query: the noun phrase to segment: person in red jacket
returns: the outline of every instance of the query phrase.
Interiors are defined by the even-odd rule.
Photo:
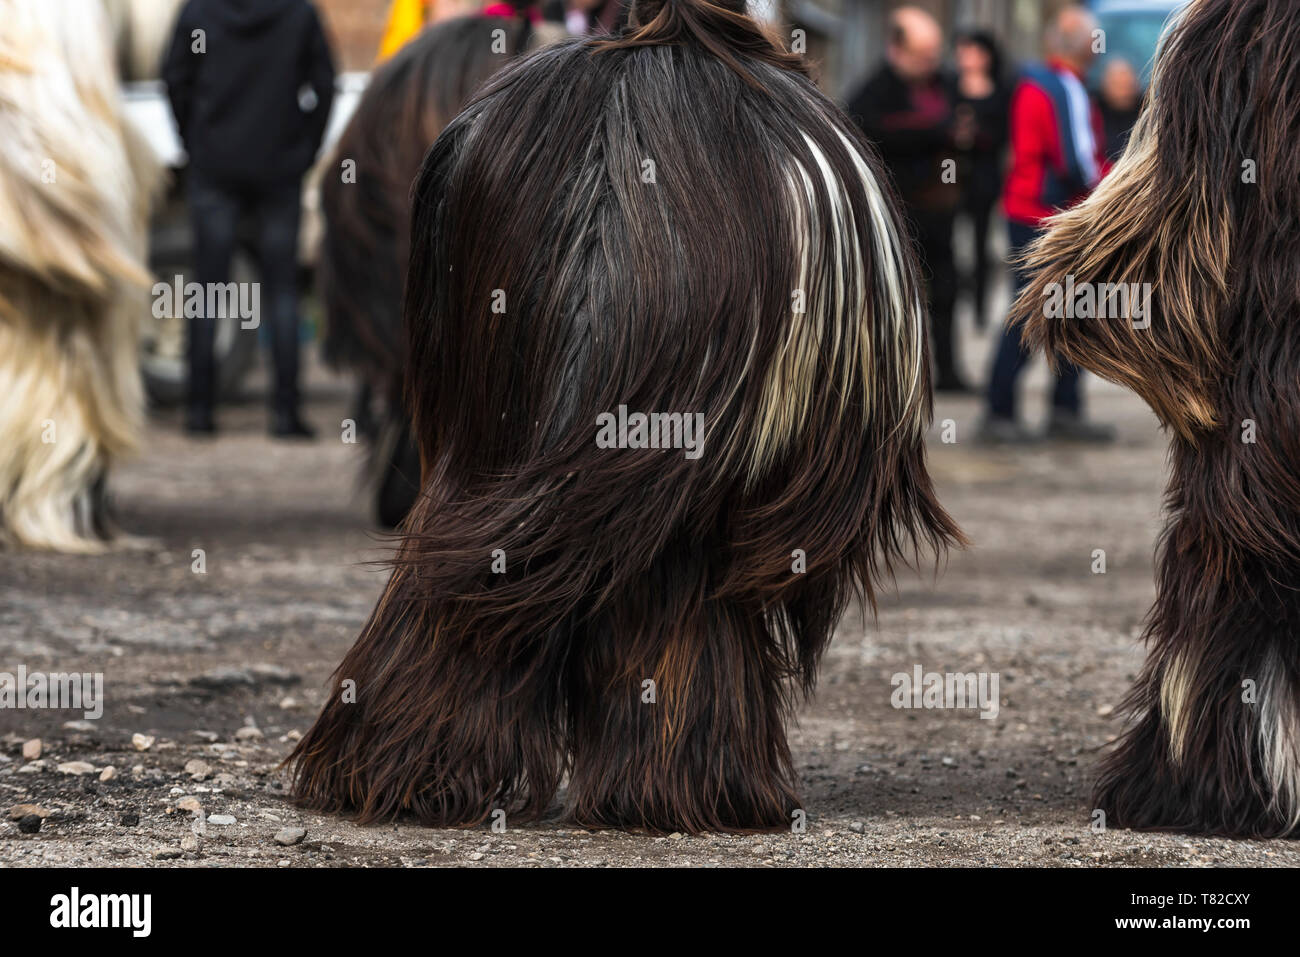
[[[1070,6],[1061,10],[1046,33],[1047,62],[1026,67],[1012,97],[1010,117],[1011,166],[1005,185],[1003,206],[1008,222],[1011,262],[1042,231],[1046,218],[1083,200],[1109,170],[1101,113],[1084,88],[1083,79],[1095,56],[1094,40],[1097,24],[1092,14],[1082,7]],[[1020,326],[1007,324],[998,345],[988,391],[988,410],[980,431],[981,440],[996,443],[1023,443],[1037,438],[1022,425],[1016,416],[1016,383],[1030,356],[1022,344]],[[1095,442],[1112,441],[1113,429],[1087,421],[1082,413],[1079,369],[1063,361],[1057,372],[1047,433],[1050,438]],[[1013,266],[1015,294],[1025,283],[1024,274]]]

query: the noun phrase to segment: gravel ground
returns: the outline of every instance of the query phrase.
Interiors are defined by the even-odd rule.
[[[1088,781],[1099,753],[1120,729],[1115,708],[1141,663],[1136,637],[1153,593],[1151,564],[1164,476],[1164,440],[1146,407],[1117,389],[1091,382],[1095,415],[1118,424],[1121,441],[1103,450],[1048,446],[1018,452],[990,451],[971,443],[979,407],[974,399],[940,400],[936,418],[956,423],[955,444],[932,433],[931,462],[943,500],[976,544],[934,574],[904,575],[873,621],[854,611],[843,621],[823,667],[817,695],[801,709],[791,738],[808,819],[803,833],[751,836],[654,837],[544,825],[492,832],[435,830],[407,824],[360,828],[343,819],[303,813],[288,803],[279,763],[316,714],[329,673],[356,635],[383,584],[384,541],[368,524],[368,502],[357,489],[362,449],[337,440],[347,392],[314,367],[309,415],[326,435],[314,445],[272,443],[257,403],[228,409],[217,442],[183,439],[172,413],[154,418],[143,455],[114,473],[113,487],[123,523],[141,541],[102,557],[0,553],[0,671],[103,671],[106,709],[96,722],[69,711],[0,711],[0,865],[290,866],[969,865],[979,866],[1300,865],[1296,844],[1089,830]],[[986,671],[1000,674],[1000,713],[989,721],[970,711],[893,709],[890,678],[919,664],[927,671]],[[1031,417],[1041,410],[1041,370],[1026,393]],[[1106,574],[1093,574],[1094,549],[1106,550]],[[193,549],[205,550],[206,573],[192,572]]]

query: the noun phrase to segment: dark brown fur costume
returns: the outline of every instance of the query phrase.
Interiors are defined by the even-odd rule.
[[[893,564],[960,538],[934,497],[923,454],[931,403],[924,319],[913,258],[877,157],[850,122],[746,15],[741,0],[641,2],[622,39],[563,43],[507,67],[443,133],[425,161],[416,189],[406,309],[411,407],[425,473],[391,580],[361,637],[339,667],[326,709],[295,751],[296,795],[309,808],[356,811],[364,822],[410,813],[428,825],[478,825],[499,808],[513,819],[541,817],[567,772],[566,814],[581,825],[689,831],[788,827],[800,805],[784,725],[796,693],[812,689],[818,660],[856,586],[871,600]],[[698,459],[678,449],[599,448],[598,418],[622,405],[633,411],[703,413],[707,434]]]
[[[1033,342],[1142,395],[1171,433],[1170,521],[1159,546],[1156,601],[1145,630],[1150,657],[1127,703],[1135,722],[1104,765],[1094,801],[1114,825],[1250,837],[1294,835],[1300,822],[1300,144],[1300,12],[1292,0],[1196,0],[1185,13],[1160,53],[1152,95],[1122,162],[1086,202],[1059,217],[1027,258],[1036,275],[1016,306]],[[1042,309],[1049,285],[1072,275],[1076,283],[1151,283],[1150,319],[1047,319]]]

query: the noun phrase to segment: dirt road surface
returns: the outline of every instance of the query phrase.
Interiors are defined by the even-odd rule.
[[[293,808],[277,765],[318,712],[328,676],[361,627],[385,580],[384,543],[374,531],[357,481],[363,450],[338,438],[348,401],[345,386],[314,371],[310,415],[324,434],[314,445],[276,444],[266,437],[258,403],[225,410],[217,442],[194,442],[181,437],[174,413],[154,417],[142,456],[116,471],[112,486],[124,526],[145,542],[101,557],[0,553],[0,671],[103,672],[107,704],[98,721],[70,711],[0,710],[0,865],[288,866],[489,865],[559,866],[1124,865],[1300,865],[1294,842],[1252,842],[1091,829],[1088,782],[1100,752],[1121,728],[1115,709],[1139,667],[1141,620],[1152,599],[1152,546],[1159,527],[1165,443],[1150,412],[1129,394],[1092,382],[1093,411],[1119,427],[1120,441],[1104,450],[1050,445],[1023,451],[990,451],[971,442],[979,410],[975,399],[940,400],[930,459],[944,502],[976,544],[933,574],[903,575],[873,622],[854,611],[843,622],[822,669],[817,695],[800,710],[791,738],[807,816],[804,831],[761,836],[652,836],[578,830],[558,823],[490,831],[434,830],[410,824],[367,827]],[[975,711],[894,709],[890,676],[919,666],[930,672],[997,672],[1001,704],[996,718],[981,719]],[[1025,394],[1031,419],[1042,414],[1041,370]],[[956,424],[956,442],[941,441],[945,418]],[[1097,548],[1105,551],[1106,573],[1093,573]],[[195,549],[203,549],[206,573],[193,571]]]

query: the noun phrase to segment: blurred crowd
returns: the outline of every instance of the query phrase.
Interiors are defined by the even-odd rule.
[[[1015,291],[1024,279],[1013,266],[1019,253],[1036,238],[1049,216],[1082,200],[1102,179],[1123,149],[1140,107],[1141,93],[1136,69],[1118,57],[1108,61],[1097,97],[1085,85],[1098,48],[1098,21],[1081,5],[1062,8],[1045,31],[1042,62],[1025,64],[1009,75],[996,37],[978,29],[956,35],[951,70],[944,63],[945,38],[939,23],[923,9],[903,6],[892,13],[885,61],[850,101],[849,111],[880,150],[908,212],[928,281],[936,391],[955,393],[976,391],[963,376],[953,312],[959,292],[969,292],[976,329],[987,327],[991,273],[990,234],[994,223],[1004,220]],[[1028,443],[1043,438],[1103,443],[1113,438],[1112,430],[1085,417],[1079,371],[1066,363],[1057,368],[1046,433],[1030,431],[1017,412],[1017,380],[1029,357],[1016,326],[1000,326],[984,393],[986,409],[978,438],[989,443]],[[954,224],[959,216],[968,220],[974,237],[971,269],[959,276],[953,250]]]
[[[978,436],[993,443],[1027,443],[1042,437],[1107,442],[1112,431],[1085,416],[1078,370],[1066,365],[1057,369],[1046,433],[1028,430],[1017,409],[1017,380],[1028,359],[1016,329],[989,322],[994,288],[1003,273],[1003,248],[1010,261],[1036,237],[1050,213],[1080,201],[1106,174],[1136,120],[1142,94],[1138,71],[1122,59],[1110,58],[1094,90],[1086,84],[1096,49],[1097,22],[1084,7],[1067,6],[1048,24],[1041,62],[1009,66],[995,35],[970,29],[947,38],[939,22],[923,9],[904,5],[891,13],[884,60],[844,106],[878,149],[905,206],[928,288],[935,389],[947,393],[983,392],[987,410]],[[274,367],[271,432],[277,436],[304,438],[314,434],[299,412],[297,283],[295,275],[302,183],[322,145],[336,77],[330,43],[309,0],[189,0],[180,9],[162,71],[177,128],[191,158],[187,178],[197,279],[203,284],[228,283],[240,217],[257,221],[257,256]],[[385,62],[432,24],[468,14],[521,21],[543,39],[616,32],[627,20],[624,0],[392,0],[376,62]],[[218,395],[213,316],[187,318],[188,390],[186,428],[195,435],[212,433]],[[974,385],[960,351],[955,309],[961,295],[969,298],[975,329],[997,337],[984,383]],[[968,268],[958,270],[953,228],[963,220],[973,240]],[[194,49],[201,33],[208,49]]]

